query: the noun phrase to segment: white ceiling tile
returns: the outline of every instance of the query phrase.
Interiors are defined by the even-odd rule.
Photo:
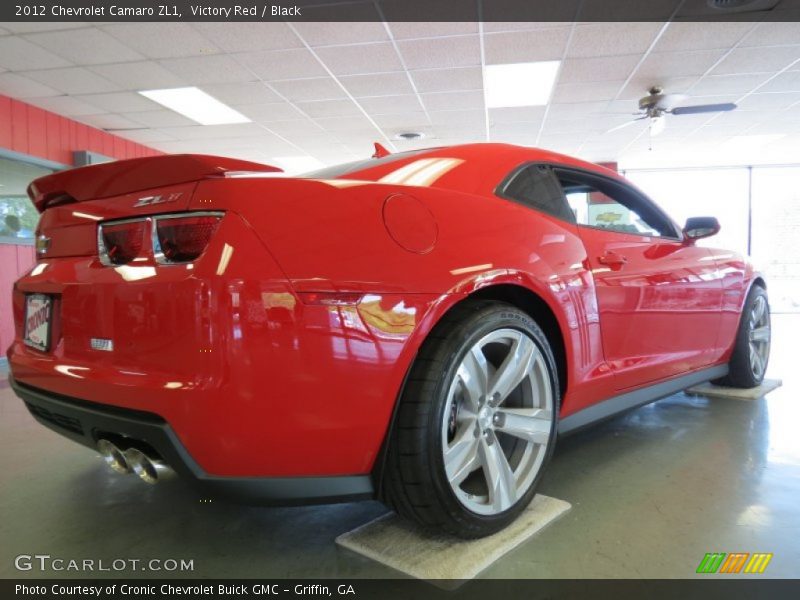
[[[518,123],[510,122],[508,123],[501,123],[491,124],[489,131],[490,136],[493,141],[500,141],[504,138],[519,137],[529,140],[528,144],[534,144],[539,133],[540,127],[540,122],[522,122]]]
[[[416,112],[404,112],[392,114],[380,115],[374,115],[373,120],[382,128],[389,129],[416,130],[430,124],[424,112],[418,111]]]
[[[154,61],[145,61],[141,62],[126,63],[123,68],[117,65],[107,65],[91,66],[90,70],[106,79],[115,83],[118,87],[128,90],[140,90],[159,89],[185,86],[189,83],[178,75],[166,69]]]
[[[662,27],[661,23],[614,22],[608,23],[579,24],[576,28],[568,52],[568,57],[589,57],[634,54],[643,54],[649,47]]]
[[[758,25],[751,34],[744,39],[741,46],[745,47],[758,46],[769,46],[797,44],[800,39],[800,22],[795,21],[791,22],[769,22]]]
[[[151,110],[155,110],[161,106],[151,100],[141,95],[134,92],[116,92],[114,93],[82,95],[75,96],[77,99],[97,107],[103,111],[118,113],[125,112],[139,112]]]
[[[207,139],[211,140],[216,139],[251,137],[256,137],[264,135],[264,129],[256,123],[243,123],[241,124],[203,125],[197,125],[182,127],[164,128],[160,128],[163,132],[174,136],[179,139]]]
[[[399,95],[397,96],[387,96],[360,98],[359,102],[364,109],[371,115],[376,114],[394,114],[400,112],[411,112],[423,109],[416,95]]]
[[[376,73],[402,70],[402,66],[394,48],[391,43],[377,43],[361,45],[317,48],[316,53],[329,69],[337,76],[359,74]]]
[[[398,95],[414,93],[414,91],[405,72],[393,72],[364,75],[352,75],[339,77],[339,81],[343,84],[350,94],[357,98],[369,96]]]
[[[59,91],[70,94],[76,94],[99,93],[119,91],[119,86],[87,69],[78,67],[49,70],[33,71],[22,74]]]
[[[325,100],[317,102],[307,102],[297,103],[297,107],[313,118],[322,117],[345,116],[353,116],[361,114],[357,106],[351,100]]]
[[[347,98],[345,93],[332,77],[322,77],[320,78],[314,78],[284,81],[275,81],[271,83],[274,89],[290,101],[308,101]]]
[[[4,29],[16,34],[33,33],[44,31],[60,30],[84,28],[91,24],[84,22],[46,22],[21,21],[17,22],[5,22],[2,24]]]
[[[331,132],[364,131],[369,131],[374,132],[375,128],[365,116],[357,116],[355,117],[342,117],[322,118],[314,119],[314,123],[321,127],[325,130]]]
[[[77,117],[77,120],[97,128],[105,130],[115,130],[119,129],[128,130],[141,128],[141,124],[116,114],[100,114],[96,115],[89,115]]]
[[[550,102],[559,103],[590,102],[605,101],[612,100],[622,86],[625,81],[609,82],[579,83],[560,84],[555,87],[553,94]]]
[[[537,107],[494,108],[489,110],[489,120],[490,124],[520,123],[521,122],[533,122],[540,123],[545,114],[545,106],[539,106]]]
[[[531,31],[519,32],[486,34],[484,37],[485,57],[486,64],[499,64],[553,60],[560,60],[564,53],[571,28],[567,27],[560,28],[548,28]]]
[[[19,37],[13,36],[5,36],[0,38],[0,67],[10,70],[43,69],[70,66],[70,62],[61,57]]]
[[[418,70],[410,72],[418,91],[422,93],[429,92],[436,92],[470,90],[483,89],[483,75],[481,67],[462,67],[460,68]]]
[[[152,110],[140,112],[122,113],[125,117],[152,128],[173,127],[196,125],[195,122],[173,111],[164,109]]]
[[[256,80],[256,76],[248,69],[229,56],[223,55],[200,56],[168,59],[159,61],[162,66],[171,71],[192,85],[197,85],[223,83],[242,83]]]
[[[259,122],[268,123],[274,121],[281,121],[301,119],[305,119],[304,115],[292,105],[287,102],[275,102],[271,103],[240,106],[236,109],[252,120]]]
[[[650,89],[655,86],[659,86],[667,93],[690,93],[692,86],[701,80],[699,76],[683,77],[669,76],[640,76],[638,75],[633,77],[619,95],[619,100],[635,101],[648,94]]]
[[[707,72],[724,54],[724,50],[706,50],[702,51],[659,53],[653,53],[648,56],[637,71],[636,76],[641,77],[659,78],[677,76],[684,77],[694,75],[701,75]]]
[[[430,111],[429,115],[434,126],[475,127],[483,128],[485,124],[485,114],[484,110],[471,109],[471,110]]]
[[[173,22],[130,22],[101,27],[102,29],[125,44],[148,58],[171,58],[220,53],[218,47],[187,23]]]
[[[749,96],[738,102],[739,109],[743,110],[774,111],[781,111],[794,105],[800,103],[800,93],[794,92],[792,93],[756,93]]]
[[[703,78],[690,88],[690,92],[692,96],[705,96],[731,94],[743,94],[749,92],[767,80],[769,76],[768,74],[747,74],[745,75],[711,75]]]
[[[173,137],[165,133],[153,129],[146,128],[142,129],[137,129],[133,130],[116,132],[118,136],[140,143],[147,144],[154,142],[174,141]]]
[[[748,33],[753,27],[753,23],[745,22],[672,22],[658,41],[654,51],[659,52],[716,49],[728,49],[732,47]]]
[[[604,112],[608,106],[608,102],[582,102],[580,103],[558,104],[551,104],[547,114],[547,119],[573,119],[587,117],[596,113]],[[627,102],[625,108],[628,109]]]
[[[477,109],[483,109],[484,105],[484,95],[482,90],[477,91],[444,92],[421,94],[423,103],[429,111],[460,110]]]
[[[478,36],[464,36],[462,37],[440,38],[410,41],[398,41],[398,46],[408,69],[448,68],[466,66],[477,66],[481,64],[480,55],[480,46]]]
[[[8,72],[0,74],[0,92],[8,96],[19,99],[23,99],[39,97],[56,96],[61,94],[61,92],[22,75]]]
[[[478,34],[478,22],[405,22],[395,21],[388,23],[394,38],[398,40],[425,38],[431,38],[447,36]]]
[[[305,48],[277,51],[256,52],[237,55],[237,59],[245,66],[251,70],[259,77],[265,80],[279,80],[326,76],[328,74],[311,52]]]
[[[305,135],[313,135],[325,130],[311,119],[299,119],[288,121],[276,121],[266,124],[269,129],[275,133],[282,136],[291,138],[292,136]]]
[[[274,92],[267,87],[263,82],[257,81],[258,82],[236,83],[206,84],[202,86],[203,90],[215,98],[227,104],[231,105],[240,106],[252,104],[259,104],[271,102],[277,102],[282,99]]]
[[[50,51],[75,64],[84,65],[111,63],[119,63],[140,60],[144,57],[98,28],[89,28],[47,32],[27,35],[24,38]]]
[[[589,58],[571,58],[564,61],[558,80],[559,83],[569,83],[592,82],[624,80],[630,75],[640,59],[640,55],[626,55],[622,56]]]
[[[363,5],[364,10],[370,11],[375,18],[375,21],[345,22],[336,22],[335,25],[329,21],[322,19],[315,21],[299,21],[292,24],[301,38],[313,47],[331,45],[341,45],[388,41],[389,37],[382,23],[377,18],[377,13],[372,5]]]
[[[193,23],[195,28],[222,50],[229,53],[244,52],[251,52],[263,50],[278,50],[302,47],[302,43],[285,22],[213,22]]]
[[[38,98],[32,98],[27,100],[27,102],[36,106],[63,116],[74,117],[86,115],[103,113],[104,111],[92,105],[70,96],[54,96],[56,97]]]
[[[771,79],[760,88],[758,92],[781,92],[800,91],[800,71],[787,71]]]
[[[714,69],[714,74],[776,72],[800,60],[800,45],[792,46],[764,48],[736,48]]]

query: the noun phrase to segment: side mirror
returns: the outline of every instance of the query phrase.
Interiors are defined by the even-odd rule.
[[[712,236],[716,234],[720,231],[721,227],[718,221],[715,217],[692,217],[686,220],[686,224],[683,230],[684,236],[689,240],[695,240]]]

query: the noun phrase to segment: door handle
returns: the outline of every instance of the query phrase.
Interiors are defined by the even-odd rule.
[[[620,268],[627,263],[627,259],[625,256],[618,254],[614,252],[605,252],[602,256],[598,257],[598,263],[614,268]]]

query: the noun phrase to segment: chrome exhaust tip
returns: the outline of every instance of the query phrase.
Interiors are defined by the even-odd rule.
[[[124,474],[128,474],[132,472],[131,468],[123,451],[110,441],[106,439],[100,439],[97,444],[97,448],[106,464],[113,470],[118,473]]]
[[[174,476],[174,472],[167,464],[160,460],[151,458],[141,451],[135,448],[129,448],[125,453],[125,458],[132,471],[137,475],[145,482],[152,485],[171,478]]]

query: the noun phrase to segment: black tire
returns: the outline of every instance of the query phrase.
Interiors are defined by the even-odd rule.
[[[464,538],[479,538],[501,530],[517,517],[531,501],[555,445],[560,397],[555,361],[546,336],[529,315],[508,304],[488,301],[468,301],[451,310],[434,329],[424,344],[411,368],[398,408],[396,422],[390,438],[383,485],[384,501],[400,515],[436,532],[445,532]],[[547,435],[547,442],[517,441],[502,430],[495,414],[489,422],[493,432],[480,434],[480,419],[473,420],[475,441],[467,441],[477,447],[484,443],[508,454],[507,464],[520,461],[511,468],[518,481],[522,479],[524,457],[540,451],[538,471],[528,467],[524,481],[532,481],[528,490],[516,490],[508,499],[518,498],[514,504],[496,514],[479,514],[462,503],[447,477],[444,456],[445,432],[443,419],[448,418],[448,429],[460,427],[457,421],[458,409],[447,401],[449,390],[455,383],[458,369],[468,352],[488,336],[501,335],[510,330],[521,333],[538,348],[536,373],[540,376],[523,379],[531,386],[548,384],[552,394],[552,413],[549,433],[546,421],[540,421],[540,439]],[[505,399],[499,401],[500,393],[493,396],[498,404],[486,401],[497,413],[507,410],[506,404],[515,407],[524,386],[520,383]],[[488,473],[480,466],[467,477],[482,476],[486,479],[486,499],[490,500]],[[526,455],[516,444],[526,444],[531,454]],[[524,363],[527,367],[532,359],[526,359]]]
[[[713,384],[738,388],[751,388],[760,385],[763,380],[768,365],[769,355],[769,340],[766,341],[766,359],[757,362],[755,367],[751,358],[751,332],[758,323],[753,322],[753,312],[757,304],[763,301],[765,308],[764,317],[768,333],[770,325],[769,305],[766,290],[755,283],[751,289],[745,302],[739,324],[729,365],[729,373],[724,377],[712,381]]]

